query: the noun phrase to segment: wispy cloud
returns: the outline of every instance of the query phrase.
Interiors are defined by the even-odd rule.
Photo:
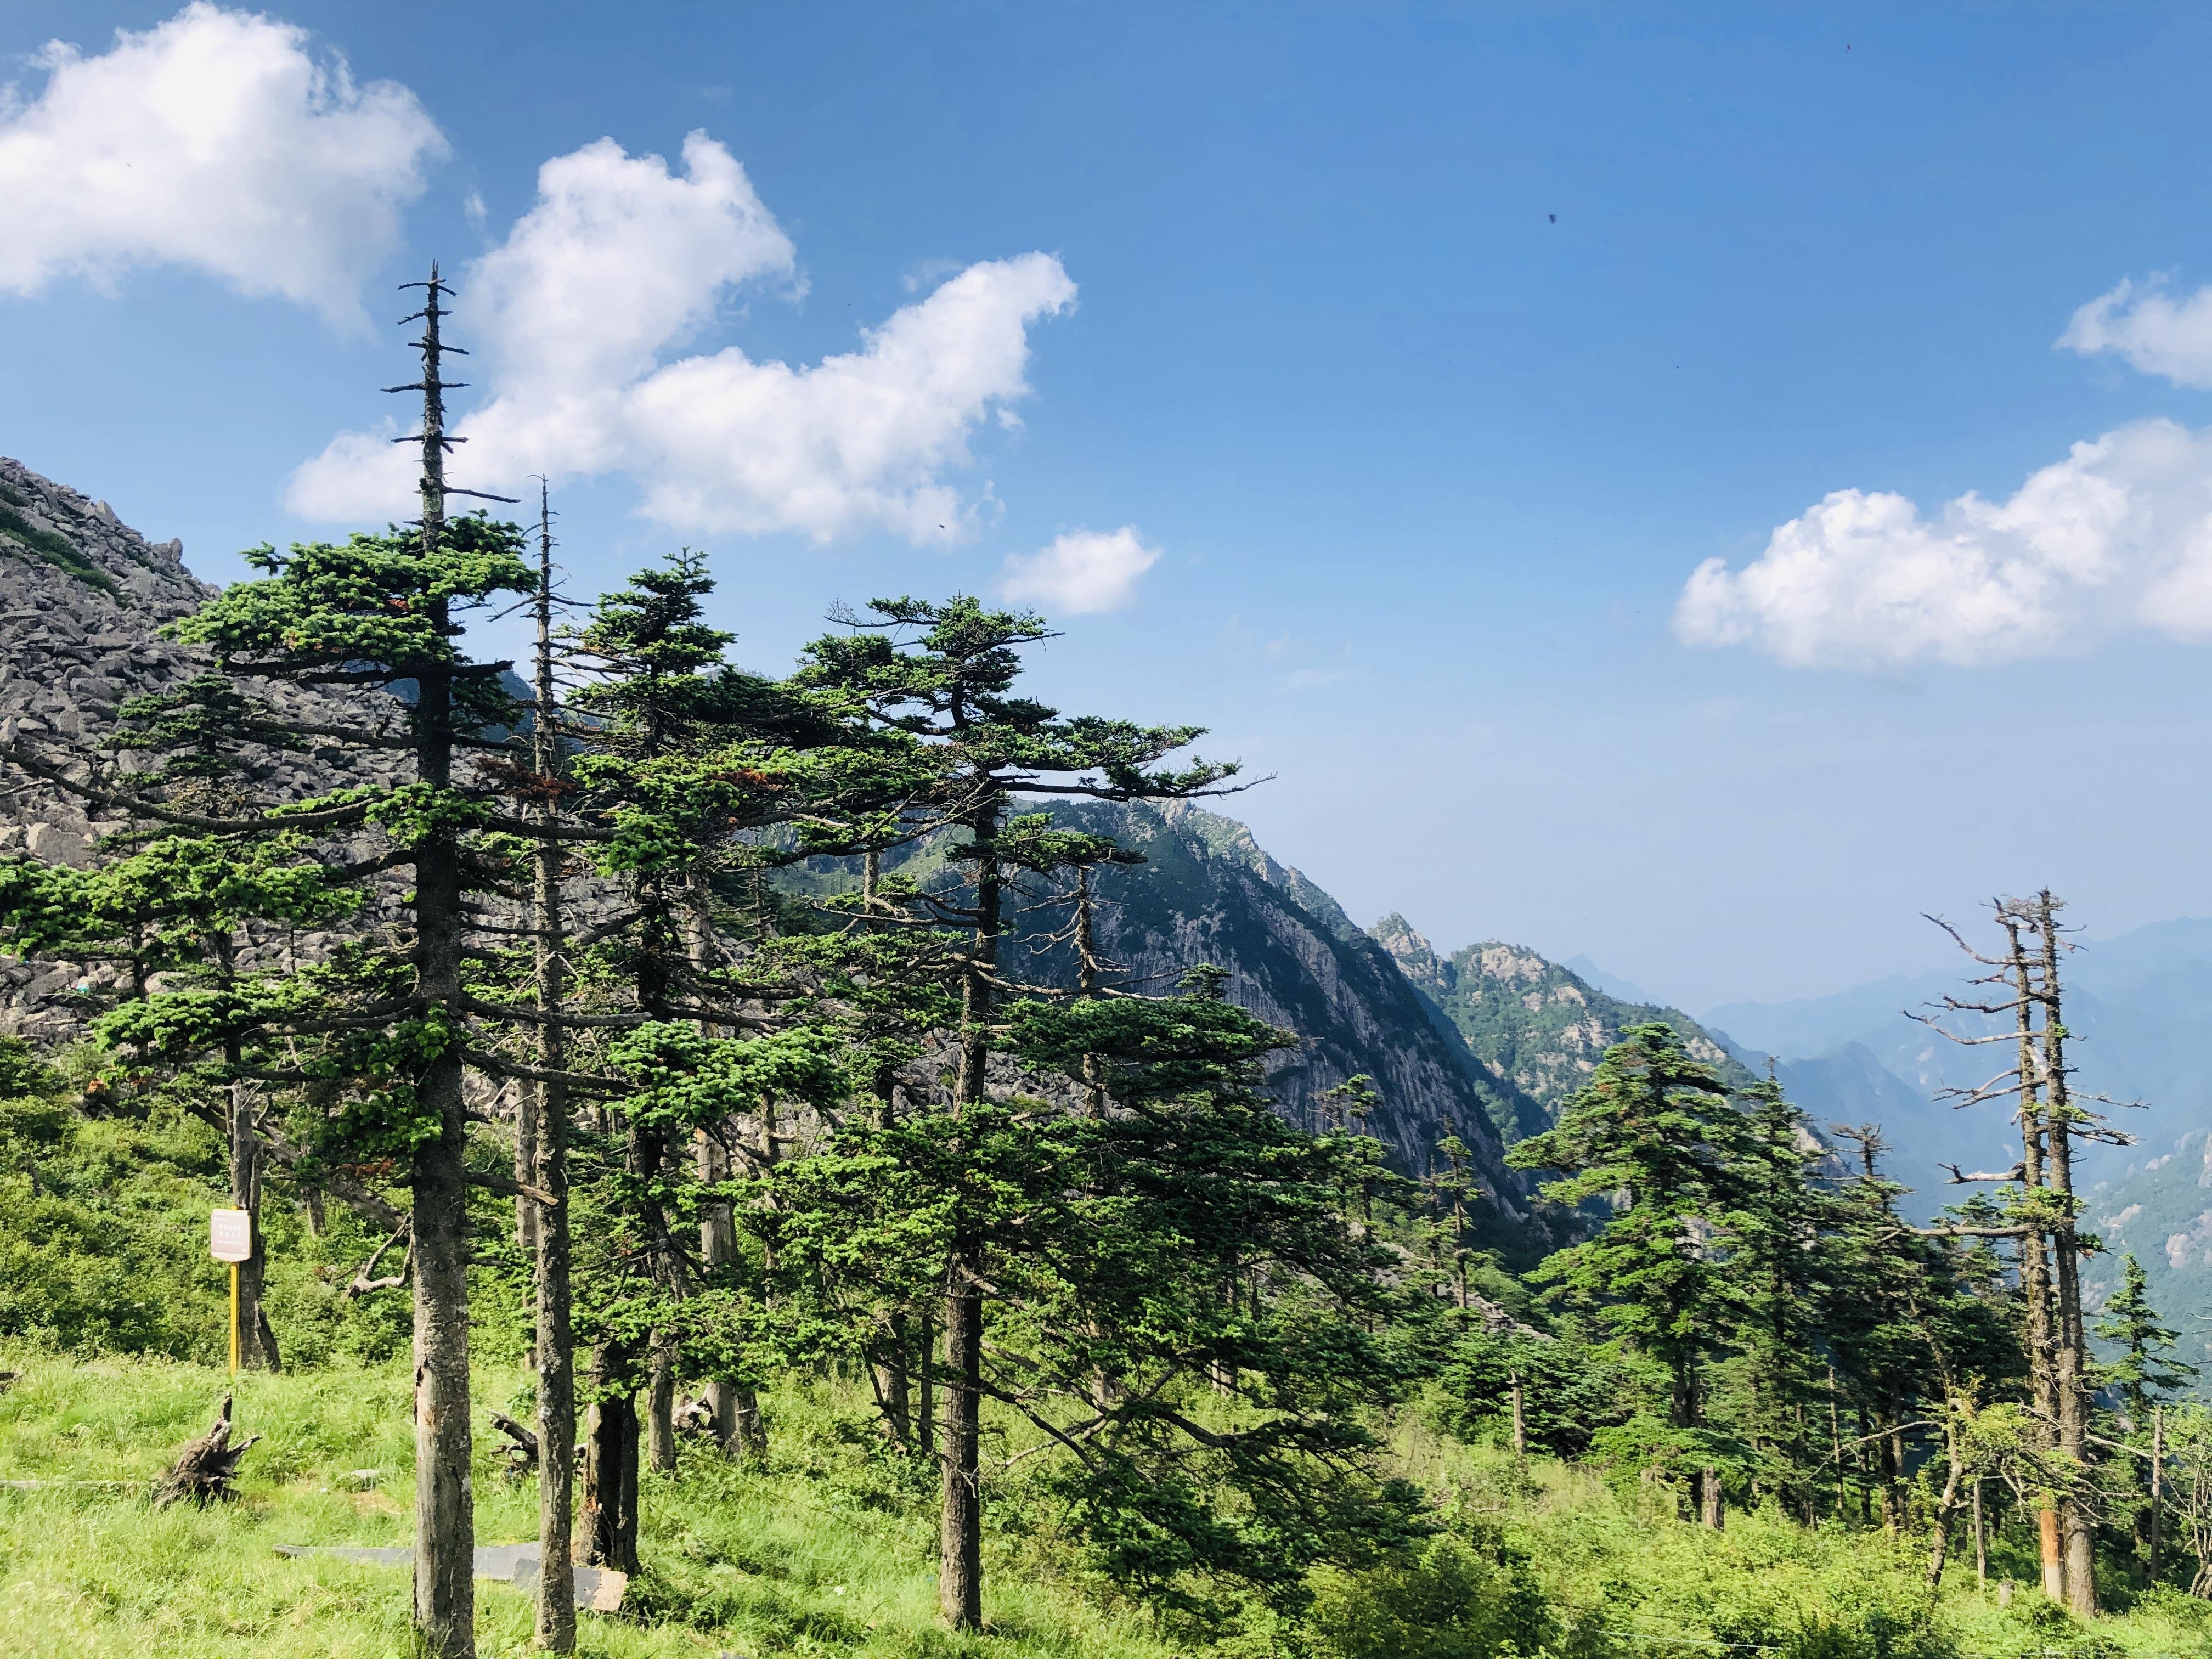
[[[2166,277],[2155,274],[2140,285],[2128,278],[2076,310],[2056,345],[2085,354],[2117,354],[2140,372],[2159,375],[2186,387],[2212,387],[2212,286],[2177,299],[2166,291]]]

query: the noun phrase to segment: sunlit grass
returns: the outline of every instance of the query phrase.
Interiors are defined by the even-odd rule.
[[[56,1482],[33,1491],[0,1486],[0,1655],[179,1659],[379,1659],[406,1650],[407,1571],[276,1554],[277,1544],[406,1543],[412,1496],[408,1376],[400,1366],[236,1380],[237,1427],[265,1437],[246,1457],[237,1504],[154,1510],[145,1495],[183,1443],[205,1430],[231,1380],[220,1372],[172,1363],[17,1357],[0,1363],[26,1373],[0,1401],[0,1480]],[[766,1472],[743,1470],[690,1449],[678,1477],[649,1478],[643,1498],[645,1577],[635,1587],[637,1617],[585,1615],[579,1651],[619,1659],[717,1654],[967,1655],[1005,1659],[1165,1659],[1143,1623],[1103,1614],[1073,1587],[1030,1572],[998,1574],[988,1604],[993,1631],[960,1642],[935,1629],[934,1540],[925,1494],[842,1431],[832,1404],[793,1395],[781,1401],[777,1456]],[[536,1484],[504,1479],[489,1432],[480,1431],[475,1480],[479,1541],[526,1541],[536,1532]],[[528,1652],[532,1609],[512,1587],[479,1582],[478,1641],[488,1656]],[[480,1371],[477,1399],[486,1407],[519,1405],[519,1373]],[[354,1490],[360,1470],[380,1471],[368,1490]]]

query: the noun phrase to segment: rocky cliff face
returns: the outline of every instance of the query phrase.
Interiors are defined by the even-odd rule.
[[[190,612],[216,591],[185,569],[179,542],[152,543],[118,520],[110,507],[0,457],[0,741],[58,759],[70,750],[95,750],[125,699],[171,686],[208,665],[204,656],[157,637],[161,624]],[[98,836],[122,828],[64,790],[27,783],[13,769],[0,784],[0,854],[27,853],[44,860],[82,865]],[[19,963],[0,957],[0,1030],[31,1033],[48,1041],[68,1037],[78,1023],[86,991],[98,988],[106,970],[93,964]],[[330,720],[342,704],[313,690],[276,686],[267,693],[272,707],[308,722]],[[311,787],[307,769],[272,756],[270,774],[256,786],[270,800],[299,799]],[[132,757],[116,755],[117,770],[131,770]]]
[[[1227,970],[1226,995],[1265,1019],[1300,1034],[1303,1042],[1272,1065],[1268,1079],[1286,1116],[1310,1126],[1317,1121],[1321,1095],[1353,1074],[1370,1075],[1384,1101],[1374,1132],[1391,1147],[1401,1169],[1424,1174],[1437,1141],[1454,1131],[1474,1150],[1484,1193],[1492,1200],[1502,1244],[1522,1244],[1531,1236],[1529,1189],[1522,1176],[1504,1167],[1498,1124],[1534,1109],[1430,1011],[1388,951],[1353,924],[1328,894],[1260,848],[1246,825],[1188,804],[1056,805],[1054,816],[1072,826],[1110,835],[1147,862],[1101,875],[1100,940],[1127,981],[1153,992],[1168,988],[1194,963],[1212,963]],[[1064,948],[1044,946],[1034,958],[1042,974],[1064,981],[1073,977]]]

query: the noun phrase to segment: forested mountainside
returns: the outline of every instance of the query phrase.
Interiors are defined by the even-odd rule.
[[[1230,1000],[1302,1036],[1270,1066],[1269,1080],[1285,1116],[1309,1127],[1319,1122],[1320,1097],[1352,1075],[1371,1076],[1382,1099],[1371,1127],[1409,1172],[1422,1173],[1438,1139],[1455,1132],[1472,1150],[1486,1204],[1474,1218],[1479,1236],[1517,1260],[1548,1240],[1540,1226],[1531,1235],[1528,1178],[1504,1167],[1498,1124],[1532,1121],[1537,1109],[1429,1015],[1389,953],[1356,927],[1328,894],[1260,848],[1243,824],[1188,804],[1058,806],[1063,822],[1117,838],[1146,861],[1101,872],[1101,942],[1128,985],[1162,992],[1196,963],[1224,968]],[[155,629],[214,592],[184,568],[179,544],[151,544],[104,506],[13,462],[0,465],[0,727],[97,738],[128,696],[173,688],[203,665],[191,650],[158,638]],[[0,963],[0,1028],[58,1040],[74,1029],[82,994],[112,970],[98,963]],[[0,800],[0,847],[77,863],[107,824],[63,793],[18,793]],[[1024,936],[1013,971],[1072,984],[1068,949]],[[285,712],[309,726],[329,701],[309,690],[276,687]],[[262,781],[280,798],[292,793],[281,775]]]
[[[1751,1074],[1698,1024],[1678,1010],[1625,1002],[1527,948],[1491,940],[1443,957],[1401,915],[1393,913],[1368,930],[1476,1062],[1494,1072],[1504,1085],[1490,1099],[1494,1124],[1509,1142],[1540,1133],[1554,1123],[1563,1103],[1587,1080],[1604,1051],[1631,1025],[1663,1020],[1684,1035],[1690,1052],[1736,1081],[1748,1081]]]
[[[192,611],[216,592],[184,568],[179,542],[153,543],[118,520],[107,506],[0,456],[0,745],[45,733],[95,743],[112,731],[118,706],[133,696],[173,691],[205,666],[204,656],[158,636],[161,625]],[[98,836],[122,826],[96,805],[64,790],[17,786],[0,797],[0,851],[80,866]],[[0,1029],[54,1042],[74,1031],[82,1015],[81,993],[103,984],[115,971],[109,963],[0,961]],[[303,727],[348,717],[360,705],[302,686],[275,685],[266,694],[270,708],[292,731],[286,742],[264,752],[251,782],[271,800],[297,799],[311,787]],[[140,763],[135,751],[114,754],[116,771],[127,776]],[[349,758],[333,751],[316,757],[319,764],[343,769]]]
[[[1358,1074],[1371,1078],[1382,1100],[1370,1127],[1406,1172],[1425,1174],[1437,1141],[1454,1133],[1473,1151],[1480,1190],[1496,1204],[1479,1206],[1474,1224],[1484,1241],[1516,1257],[1549,1237],[1540,1225],[1530,1235],[1529,1178],[1503,1164],[1505,1139],[1496,1126],[1534,1117],[1539,1109],[1469,1050],[1447,1023],[1437,1023],[1387,949],[1357,927],[1327,892],[1261,848],[1245,824],[1188,803],[1092,803],[1048,805],[1056,824],[1109,836],[1144,861],[1103,867],[1097,874],[1099,947],[1110,964],[1107,983],[1157,994],[1195,965],[1210,964],[1226,970],[1229,1000],[1300,1036],[1299,1044],[1271,1060],[1267,1078],[1283,1113],[1304,1127],[1320,1127],[1325,1092]],[[1012,978],[1064,987],[1075,983],[1076,957],[1058,914],[1026,916],[1006,960]],[[936,878],[941,849],[926,845],[886,859],[886,866],[925,884]]]

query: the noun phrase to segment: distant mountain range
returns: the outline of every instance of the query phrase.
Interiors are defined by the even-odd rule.
[[[2191,1360],[2212,1359],[2212,921],[2180,920],[2152,925],[2107,940],[2085,941],[2064,964],[2076,1091],[2142,1103],[2106,1108],[2113,1126],[2139,1138],[2134,1147],[2084,1146],[2077,1164],[2091,1226],[2110,1248],[2084,1271],[2085,1294],[2098,1301],[2118,1282],[2119,1252],[2131,1249],[2144,1264],[2156,1306],[2183,1331]],[[1905,1015],[1961,988],[1967,963],[1959,974],[1888,978],[1823,997],[1771,1005],[1736,1004],[1709,1011],[1703,1023],[1741,1056],[1783,1055],[1777,1072],[1799,1103],[1826,1121],[1880,1123],[1893,1148],[1890,1162],[1895,1177],[1917,1188],[1912,1207],[1923,1217],[1965,1194],[1937,1169],[1937,1160],[2002,1170],[2018,1158],[2017,1129],[2001,1105],[1955,1110],[1934,1098],[1942,1088],[1970,1086],[2003,1066],[1989,1051],[1948,1043]]]

